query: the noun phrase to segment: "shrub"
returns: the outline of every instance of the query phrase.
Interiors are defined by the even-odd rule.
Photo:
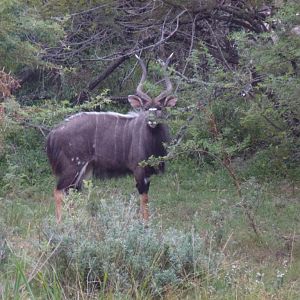
[[[187,127],[183,141],[179,146],[177,153],[194,157],[200,161],[230,161],[238,157],[249,159],[254,157],[256,167],[249,166],[248,176],[257,176],[262,179],[273,177],[275,168],[277,176],[292,178],[299,175],[299,137],[300,133],[299,90],[300,83],[299,70],[300,54],[299,50],[300,40],[298,35],[291,32],[298,24],[299,3],[292,2],[284,6],[269,22],[272,30],[264,33],[251,33],[247,31],[237,31],[229,37],[236,45],[236,50],[239,56],[239,63],[235,66],[221,65],[210,52],[207,46],[199,43],[188,61],[189,68],[186,77],[176,73],[181,86],[179,104],[188,109],[179,113],[176,120],[177,124],[185,123]],[[190,115],[195,115],[189,125],[186,121]],[[262,168],[258,167],[261,162],[265,164]]]
[[[75,193],[71,193],[66,200],[69,211],[62,225],[56,225],[49,222],[45,225],[46,238],[51,239],[58,248],[52,262],[62,275],[62,279],[70,283],[75,278],[80,278],[80,285],[84,285],[89,293],[96,288],[105,292],[110,291],[125,293],[140,293],[152,295],[162,295],[168,288],[180,285],[185,285],[193,279],[202,280],[211,269],[217,272],[220,255],[213,253],[208,253],[203,239],[193,230],[186,232],[173,229],[162,230],[159,223],[152,220],[147,227],[138,219],[136,205],[131,201],[125,201],[121,198],[117,199],[113,203],[102,199],[97,206],[93,205],[93,216],[89,215],[84,198]]]

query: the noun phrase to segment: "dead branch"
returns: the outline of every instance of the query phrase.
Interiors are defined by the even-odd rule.
[[[29,128],[33,128],[39,131],[43,136],[44,137],[46,137],[51,130],[51,128],[41,125],[31,123],[27,121],[22,121],[24,122],[20,122],[19,124],[25,127]]]

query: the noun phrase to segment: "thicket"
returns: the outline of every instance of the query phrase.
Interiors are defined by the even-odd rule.
[[[235,177],[233,173],[239,172],[242,178],[253,176],[261,179],[266,178],[286,177],[292,180],[299,178],[300,115],[298,94],[300,79],[299,75],[300,43],[299,35],[293,34],[293,28],[299,24],[299,5],[283,7],[278,14],[269,20],[270,24],[274,24],[274,29],[267,33],[258,34],[241,31],[233,32],[230,38],[235,44],[239,57],[239,63],[238,67],[220,65],[216,59],[211,54],[206,46],[201,43],[189,58],[190,72],[188,77],[180,75],[176,77],[181,85],[180,99],[187,110],[181,118],[185,121],[190,120],[186,132],[186,139],[178,146],[178,153],[188,153],[200,161],[215,161],[218,165],[222,165]]]
[[[169,112],[173,115],[170,120],[174,135],[179,134],[180,143],[176,145],[176,152],[190,155],[199,161],[216,162],[234,173],[239,172],[239,166],[244,166],[242,177],[257,176],[261,178],[279,176],[283,176],[293,180],[298,176],[300,123],[299,98],[299,80],[300,39],[297,30],[299,26],[299,4],[291,1],[265,20],[269,30],[265,32],[257,32],[242,29],[233,30],[226,35],[236,52],[240,62],[236,65],[232,64],[222,54],[223,50],[212,30],[211,39],[216,41],[221,57],[216,55],[204,41],[194,41],[194,46],[185,65],[185,73],[177,70],[175,65],[170,71],[174,81],[179,100],[177,111]],[[105,110],[109,109],[126,111],[128,107],[112,103],[103,105],[102,96],[94,96],[89,104],[75,107],[71,101],[64,99],[48,100],[35,100],[34,105],[24,107],[21,103],[33,103],[29,96],[35,84],[25,88],[31,90],[27,98],[26,91],[22,87],[16,100],[5,101],[6,115],[1,117],[2,147],[7,148],[6,155],[2,148],[1,164],[5,166],[14,165],[20,158],[13,160],[13,156],[27,148],[38,148],[37,152],[41,153],[44,137],[52,126],[67,115],[80,110]],[[44,46],[53,46],[61,37],[64,28],[68,23],[56,22],[53,18],[49,19],[50,8],[38,6],[34,9],[18,2],[7,1],[2,4],[1,15],[6,16],[3,20],[3,40],[1,50],[5,55],[3,61],[6,68],[15,71],[24,66],[42,66],[52,72],[54,64],[42,56]],[[149,65],[150,81],[155,80],[161,69],[152,61]],[[157,87],[149,82],[145,86],[153,96],[157,92]],[[56,80],[51,83],[46,80],[49,90],[57,91]],[[30,60],[30,64],[17,53],[21,49],[25,56]],[[68,68],[66,64],[61,70],[68,78]],[[32,132],[33,127],[41,134],[40,139]],[[18,62],[13,69],[10,59]],[[10,173],[3,168],[3,174]],[[68,88],[61,82],[63,89]],[[36,165],[31,169],[39,169]],[[182,125],[184,130],[179,130]]]

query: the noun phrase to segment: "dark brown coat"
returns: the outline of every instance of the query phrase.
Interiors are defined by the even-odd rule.
[[[147,192],[144,182],[155,172],[154,168],[148,167],[142,168],[138,166],[140,162],[146,160],[152,155],[156,157],[167,155],[163,144],[169,142],[169,131],[167,125],[161,124],[154,128],[149,127],[147,123],[147,112],[134,113],[130,113],[126,115],[108,112],[104,113],[90,112],[92,113],[79,113],[67,119],[60,125],[51,131],[47,140],[47,154],[54,173],[58,178],[57,190],[65,190],[71,187],[80,188],[82,181],[91,171],[98,176],[116,176],[128,173],[134,173],[140,193]],[[163,165],[162,163],[159,170],[163,171]]]

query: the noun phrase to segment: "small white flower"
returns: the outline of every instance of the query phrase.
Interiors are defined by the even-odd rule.
[[[257,272],[256,275],[256,281],[255,279],[256,283],[260,283],[262,281],[264,274],[264,273]]]
[[[285,275],[285,273],[283,273],[278,270],[277,271],[277,278],[283,278]]]

